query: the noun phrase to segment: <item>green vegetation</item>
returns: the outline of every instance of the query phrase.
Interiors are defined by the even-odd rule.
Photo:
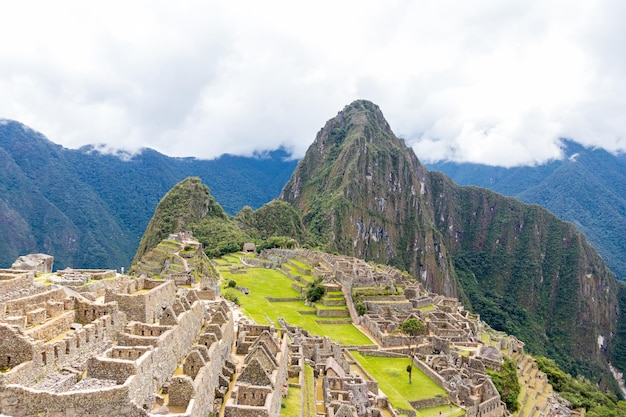
[[[301,326],[314,334],[322,336],[327,335],[340,344],[351,345],[359,345],[372,344],[371,340],[350,323],[334,324],[327,323],[338,320],[334,318],[323,318],[316,315],[316,308],[305,305],[301,299],[302,295],[292,287],[293,281],[281,272],[272,269],[262,268],[247,268],[245,274],[232,274],[229,267],[221,266],[220,271],[227,283],[230,279],[236,280],[239,285],[249,289],[249,294],[239,293],[238,300],[244,312],[258,323],[277,322],[278,318],[283,317],[289,324]],[[240,265],[237,258],[232,256],[227,258],[231,265]],[[278,301],[270,302],[267,297],[278,299],[297,299],[300,301]]]
[[[617,401],[617,399],[612,393],[604,393],[598,389],[597,385],[583,377],[575,378],[561,370],[553,360],[543,357],[536,357],[535,360],[540,370],[546,374],[550,383],[557,392],[571,403],[574,408],[585,408],[587,417],[621,417],[626,416],[626,401]]]
[[[188,230],[192,231],[195,238],[203,245],[205,253],[208,257],[213,258],[240,251],[246,242],[254,242],[258,250],[277,247],[293,248],[308,238],[298,212],[290,205],[281,201],[273,201],[254,211],[249,207],[245,207],[235,218],[229,218],[211,195],[209,188],[196,177],[190,177],[175,185],[162,199],[141,240],[133,265],[137,264],[142,256],[170,234]]]
[[[226,300],[233,302],[235,304],[239,305],[240,303],[238,296],[233,292],[232,291],[228,291],[224,293],[223,296]]]
[[[306,297],[307,301],[313,303],[321,300],[325,293],[326,289],[321,283],[322,280],[318,278],[318,279],[311,283],[309,285],[306,292]]]
[[[301,409],[302,391],[300,387],[290,386],[288,389],[288,393],[287,397],[280,406],[283,406],[280,415],[282,417],[301,417]]]
[[[440,396],[446,396],[446,391],[440,387],[418,368],[413,367],[412,372],[412,382],[409,383],[406,370],[407,366],[410,362],[409,358],[387,358],[370,356],[366,356],[354,351],[350,352],[363,368],[379,382],[379,388],[389,397],[390,401],[395,408],[412,409],[408,401],[418,400]]]
[[[414,317],[411,317],[398,324],[398,328],[402,333],[408,337],[410,341],[415,341],[417,337],[425,333],[426,328],[425,324],[420,320]],[[409,344],[409,351],[411,347]]]
[[[508,412],[516,412],[519,408],[519,404],[517,400],[519,396],[521,388],[518,380],[517,371],[517,366],[514,360],[510,358],[505,358],[502,370],[498,372],[492,371],[487,371],[500,395],[502,400],[507,406]]]
[[[314,389],[314,375],[313,368],[309,364],[305,364],[304,373],[302,392],[303,398],[303,402],[302,417],[316,417],[315,387]]]

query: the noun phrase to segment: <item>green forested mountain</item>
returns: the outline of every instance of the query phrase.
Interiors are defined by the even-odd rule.
[[[117,268],[130,265],[132,257],[161,197],[178,182],[189,176],[198,176],[207,183],[228,214],[234,215],[246,205],[257,208],[276,197],[297,163],[289,160],[286,152],[281,150],[250,158],[225,155],[218,159],[209,161],[186,158],[171,158],[149,149],[133,156],[104,154],[91,147],[74,150],[67,149],[53,143],[40,134],[17,122],[2,120],[0,124],[0,254],[0,267],[9,267],[18,256],[30,253],[43,252],[55,256],[55,267],[60,269],[69,266],[76,268]]]
[[[197,177],[189,177],[175,185],[160,201],[144,233],[133,262],[132,270],[146,253],[155,247],[170,234],[182,231],[191,231],[196,239],[203,244],[205,253],[212,258],[241,250],[244,243],[251,242],[261,247],[291,246],[307,240],[306,232],[299,213],[286,203],[281,201],[271,201],[255,211],[246,205],[236,217],[229,217],[213,197],[209,188]]]
[[[571,141],[563,141],[564,158],[534,167],[523,167],[505,168],[476,164],[444,162],[427,165],[429,169],[443,172],[449,176],[457,183],[463,185],[473,185],[488,188],[499,193],[515,197],[525,202],[541,205],[562,218],[575,224],[593,245],[620,280],[626,280],[626,188],[626,154],[612,154],[602,149],[588,148]]]
[[[304,223],[325,249],[394,265],[420,278],[430,290],[459,297],[496,328],[518,336],[527,343],[529,351],[550,356],[568,371],[587,375],[606,385],[613,384],[607,365],[621,314],[617,299],[618,282],[597,253],[574,226],[561,220],[546,210],[481,188],[458,186],[443,174],[428,172],[409,148],[393,134],[378,107],[368,101],[358,101],[346,107],[321,130],[282,192],[280,197],[302,211]]]

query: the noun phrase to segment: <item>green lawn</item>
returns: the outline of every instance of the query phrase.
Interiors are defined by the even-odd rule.
[[[305,364],[304,372],[303,385],[303,404],[302,417],[315,417],[316,415],[315,391],[314,384],[314,378],[313,369],[309,364]]]
[[[441,416],[450,417],[457,417],[465,415],[465,410],[452,404],[451,410],[449,405],[440,406],[424,409],[420,409],[417,413],[417,417],[437,417]],[[438,413],[441,412],[441,414]]]
[[[439,386],[421,371],[417,368],[413,366],[412,373],[412,384],[408,380],[408,374],[406,370],[407,366],[410,362],[408,358],[387,358],[362,355],[355,351],[350,352],[363,368],[374,378],[378,381],[380,389],[388,396],[390,401],[395,408],[412,409],[408,401],[417,400],[439,396],[447,396],[446,391]]]
[[[321,318],[314,314],[301,314],[302,311],[315,313],[315,308],[306,306],[303,301],[269,302],[265,297],[282,298],[299,298],[301,294],[291,287],[293,281],[282,273],[271,269],[261,268],[248,268],[246,274],[231,274],[228,268],[219,268],[225,283],[232,279],[240,286],[247,287],[250,291],[248,296],[235,289],[222,287],[222,293],[230,292],[238,297],[243,312],[260,324],[268,324],[268,319],[277,325],[277,318],[282,317],[291,325],[301,326],[314,334],[321,336],[329,336],[333,340],[344,345],[358,345],[373,344],[371,340],[350,323],[344,324],[325,324],[324,321],[337,320],[337,318]]]
[[[288,396],[283,401],[284,406],[281,410],[280,415],[282,417],[300,417],[301,415],[302,393],[301,388],[297,387],[290,386],[288,389]]]

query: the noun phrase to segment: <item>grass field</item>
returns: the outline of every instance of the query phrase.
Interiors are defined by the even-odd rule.
[[[302,392],[300,387],[289,387],[288,396],[283,401],[284,406],[281,410],[280,417],[301,417]]]
[[[219,267],[224,280],[223,284],[233,279],[238,285],[249,289],[250,294],[246,295],[235,289],[222,287],[223,294],[229,292],[237,296],[243,312],[260,324],[265,324],[269,321],[276,323],[278,318],[282,317],[291,325],[301,326],[314,334],[321,336],[328,336],[336,342],[345,345],[360,345],[373,344],[371,340],[350,323],[342,324],[324,324],[337,318],[321,318],[314,314],[316,308],[307,306],[301,301],[269,302],[266,297],[279,298],[299,298],[301,294],[290,286],[294,282],[282,273],[275,270],[263,268],[248,268],[246,274],[232,274],[228,267]],[[231,257],[227,260],[234,265],[237,260]],[[301,314],[301,312],[308,312],[313,314]]]
[[[378,381],[380,389],[388,396],[390,401],[395,408],[412,409],[408,401],[419,400],[427,398],[432,398],[436,396],[446,396],[447,394],[443,389],[417,368],[413,366],[412,373],[412,382],[409,383],[407,370],[407,365],[410,363],[408,358],[387,358],[362,355],[355,351],[350,352],[363,368]]]
[[[305,365],[303,383],[303,402],[302,417],[316,417],[315,403],[315,399],[314,378],[313,369],[310,365],[306,364]]]

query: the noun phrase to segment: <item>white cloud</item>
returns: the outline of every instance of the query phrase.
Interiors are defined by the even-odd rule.
[[[447,0],[435,2],[397,0],[388,2],[351,1],[302,3],[285,1],[181,2],[150,1],[85,3],[80,1],[16,2],[6,5],[0,18],[0,57],[0,117],[20,120],[69,148],[91,143],[106,143],[108,147],[132,150],[148,146],[170,155],[210,158],[226,152],[249,155],[256,151],[285,146],[301,157],[325,121],[354,99],[365,98],[378,103],[396,133],[406,139],[422,160],[450,159],[508,165],[537,163],[560,156],[558,140],[561,136],[614,151],[626,148],[624,111],[626,30],[620,20],[626,6],[617,1],[479,1],[470,3]]]

